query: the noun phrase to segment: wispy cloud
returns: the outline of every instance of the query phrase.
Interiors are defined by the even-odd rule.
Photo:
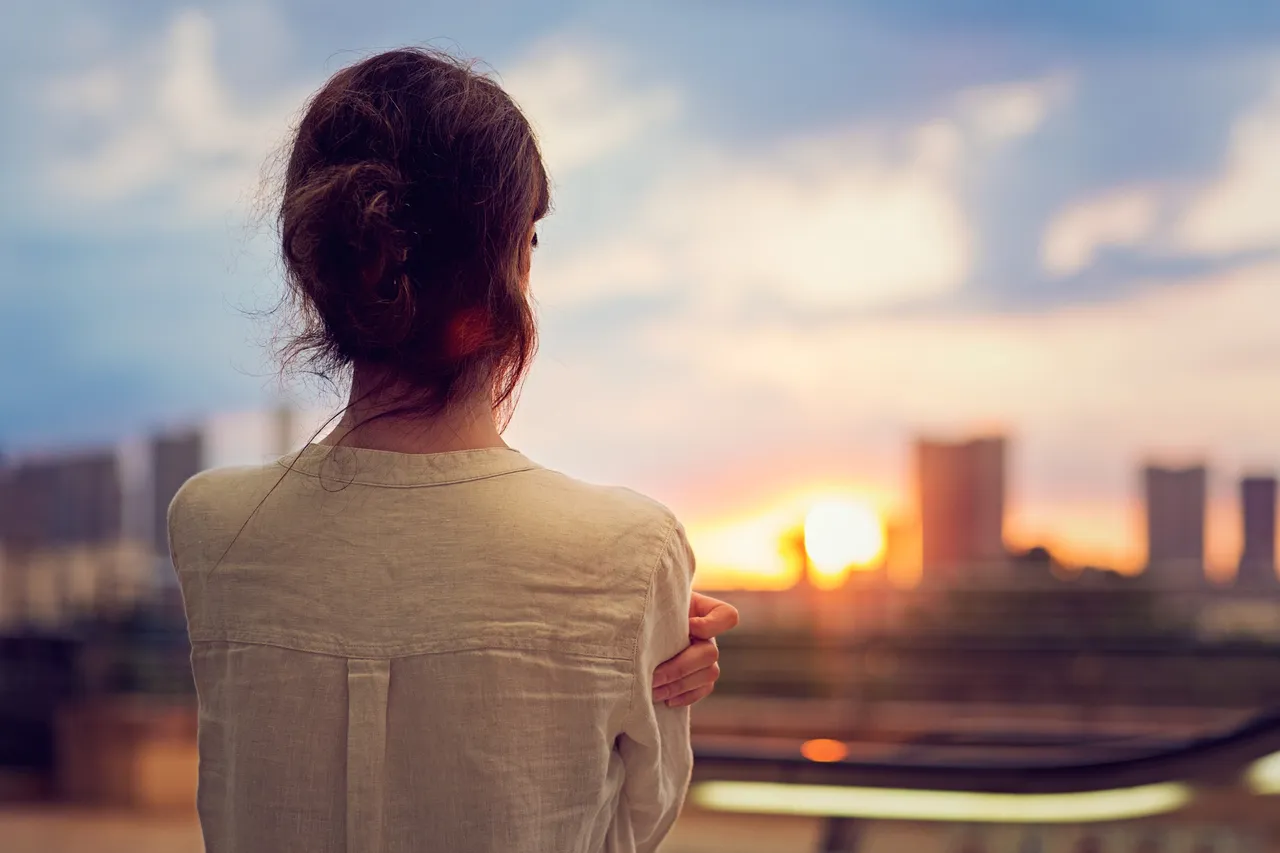
[[[122,44],[111,59],[95,67],[51,81],[47,101],[54,143],[45,153],[44,169],[51,187],[65,207],[120,211],[159,200],[159,216],[191,223],[241,212],[257,190],[264,164],[274,148],[282,142],[291,116],[302,102],[303,90],[275,92],[260,103],[247,103],[235,97],[215,61],[216,28],[212,19],[197,10],[177,12],[163,31],[135,44]]]
[[[1280,155],[1280,75],[1278,71],[1266,97],[1235,122],[1231,130],[1230,143],[1220,173],[1194,195],[1180,217],[1175,230],[1177,245],[1187,251],[1208,254],[1222,254],[1280,247]]]
[[[1160,196],[1154,189],[1147,187],[1122,187],[1071,204],[1056,215],[1046,229],[1041,246],[1041,261],[1044,268],[1053,275],[1071,275],[1091,266],[1100,250],[1107,247],[1132,246],[1141,244],[1155,233],[1160,206]]]
[[[534,48],[516,65],[501,75],[501,83],[526,112],[538,133],[543,155],[553,176],[558,177],[616,154],[648,133],[678,117],[684,104],[679,90],[670,85],[651,85],[632,89],[622,84],[618,63],[601,48],[563,39],[545,41]]]
[[[538,274],[540,299],[554,306],[610,301],[624,295],[682,292],[686,300],[731,310],[759,300],[806,311],[855,310],[928,300],[957,292],[972,271],[976,239],[961,196],[960,182],[966,162],[991,146],[1008,143],[1036,130],[1070,89],[1065,78],[1055,77],[961,92],[950,111],[929,120],[903,126],[871,124],[784,140],[765,152],[737,153],[701,139],[689,144],[689,160],[661,172],[635,218],[621,222],[617,233],[579,251],[549,252]]]
[[[688,300],[733,307],[764,295],[801,308],[847,308],[910,300],[949,292],[962,282],[970,265],[971,240],[966,219],[951,186],[953,128],[923,128],[907,140],[912,150],[899,163],[879,140],[854,132],[794,142],[764,157],[741,157],[718,151],[707,152],[696,168],[664,177],[643,202],[639,218],[579,257],[573,250],[551,258],[538,275],[540,299],[550,305],[610,301],[627,292],[683,291]],[[922,242],[932,248],[927,254],[915,250]]]
[[[1043,268],[1052,275],[1070,276],[1093,265],[1104,247],[1136,248],[1164,257],[1217,258],[1280,249],[1280,207],[1274,201],[1280,194],[1280,161],[1274,153],[1280,149],[1280,76],[1277,72],[1263,97],[1238,116],[1230,128],[1228,144],[1213,172],[1195,179],[1181,178],[1117,187],[1093,196],[1071,201],[1052,218],[1042,237],[1040,256]]]
[[[1025,136],[1038,130],[1054,110],[1060,107],[1071,95],[1074,85],[1071,74],[1059,73],[1036,79],[1021,80],[971,88],[961,92],[956,99],[961,122],[980,138],[994,142],[1004,142]]]
[[[66,204],[103,207],[162,202],[163,216],[177,216],[187,223],[244,213],[257,194],[269,160],[286,140],[286,133],[313,86],[292,86],[263,93],[254,101],[237,96],[217,62],[219,30],[213,17],[189,8],[175,14],[163,30],[134,44],[121,44],[105,63],[53,80],[48,86],[47,115],[61,144],[46,152],[44,168],[52,186]],[[553,175],[559,178],[611,156],[681,113],[680,92],[669,85],[626,90],[618,84],[619,69],[603,50],[565,40],[549,40],[531,49],[500,78],[532,118]]]

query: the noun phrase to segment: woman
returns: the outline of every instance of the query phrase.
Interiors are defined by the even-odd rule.
[[[350,370],[351,399],[332,435],[273,466],[206,471],[185,485],[169,510],[171,543],[185,603],[200,705],[199,811],[208,852],[627,851],[655,849],[676,817],[691,771],[687,706],[709,693],[718,672],[712,636],[737,622],[732,607],[690,594],[694,561],[681,526],[666,508],[626,490],[590,486],[541,467],[505,445],[499,431],[534,351],[535,329],[527,290],[536,223],[549,209],[548,181],[530,125],[500,87],[445,55],[397,49],[339,71],[311,101],[292,141],[279,217],[284,265],[303,323],[287,354],[329,374]]]

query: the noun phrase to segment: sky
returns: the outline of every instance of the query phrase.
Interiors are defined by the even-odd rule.
[[[508,440],[541,462],[593,481],[627,484],[666,502],[687,522],[710,570],[769,552],[777,527],[798,520],[817,495],[859,496],[891,518],[910,517],[911,439],[1001,430],[1012,436],[1009,537],[1014,545],[1047,544],[1071,560],[1134,567],[1141,557],[1138,467],[1146,461],[1207,461],[1212,471],[1211,557],[1221,570],[1238,548],[1234,483],[1242,473],[1280,466],[1280,116],[1280,6],[1263,2],[884,0],[861,2],[724,2],[362,3],[7,0],[0,42],[0,445],[10,451],[117,440],[161,425],[291,398],[314,404],[316,390],[278,376],[268,346],[282,327],[279,270],[272,253],[271,180],[297,111],[329,74],[376,49],[424,42],[485,61],[537,126],[555,186],[555,212],[541,229],[533,276],[543,342]]]

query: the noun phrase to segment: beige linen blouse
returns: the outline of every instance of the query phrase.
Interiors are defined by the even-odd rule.
[[[655,850],[677,816],[692,771],[687,710],[652,703],[653,667],[685,648],[693,559],[682,528],[667,509],[628,490],[591,486],[552,471],[507,448],[419,455],[313,445],[270,466],[210,470],[191,479],[172,502],[169,519],[172,552],[185,602],[199,704],[199,814],[208,853],[401,853],[405,851],[548,853]]]

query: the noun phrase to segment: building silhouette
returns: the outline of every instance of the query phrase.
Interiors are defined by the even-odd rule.
[[[5,488],[0,489],[0,515],[5,518],[0,543],[4,556],[0,578],[0,626],[34,624],[51,627],[97,609],[116,606],[136,596],[139,586],[137,548],[129,548],[123,534],[123,497],[120,460],[115,448],[98,448],[18,460],[4,467]]]
[[[151,472],[152,490],[144,498],[150,506],[151,521],[150,538],[152,547],[156,555],[166,555],[168,551],[167,517],[169,506],[176,493],[187,480],[205,468],[204,436],[201,430],[193,428],[155,436],[151,442]]]
[[[916,444],[916,468],[921,534],[922,577],[926,582],[936,580],[963,580],[973,572],[1005,565],[1004,524],[1006,477],[1006,440],[1002,437],[986,437],[957,443],[922,440]]]
[[[1205,582],[1205,539],[1207,496],[1207,471],[1203,465],[1177,469],[1148,465],[1144,470],[1146,516],[1147,568],[1158,583],[1175,587],[1193,587]]]
[[[1243,544],[1236,581],[1237,587],[1262,588],[1277,586],[1275,566],[1277,479],[1273,476],[1253,476],[1242,479],[1240,486]]]

